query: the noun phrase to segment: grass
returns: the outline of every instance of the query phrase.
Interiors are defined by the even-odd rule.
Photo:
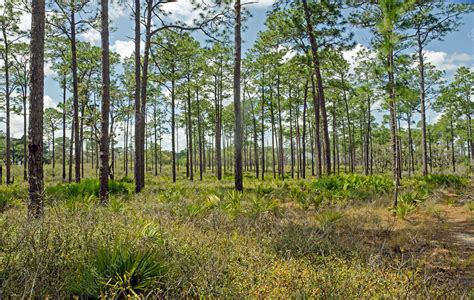
[[[51,184],[47,188],[46,218],[36,222],[27,222],[22,196],[26,197],[25,186],[2,187],[11,200],[0,215],[0,297],[37,298],[47,297],[66,298],[72,295],[109,298],[147,297],[152,298],[277,298],[281,297],[308,298],[439,298],[458,298],[467,295],[468,290],[461,277],[462,272],[444,273],[431,266],[431,254],[439,245],[433,244],[434,234],[443,230],[442,222],[428,212],[431,197],[440,186],[463,189],[458,180],[423,180],[416,178],[404,180],[399,203],[413,205],[414,209],[400,207],[399,219],[389,211],[392,186],[390,177],[380,176],[341,175],[315,180],[260,181],[246,177],[246,191],[242,194],[234,191],[232,177],[219,182],[208,176],[203,182],[182,180],[174,184],[166,177],[147,177],[147,185],[140,195],[132,195],[133,184],[128,177],[117,182],[108,207],[98,207],[96,180],[88,179],[79,184]],[[419,186],[426,187],[422,192],[415,189]],[[404,220],[410,215],[410,222]]]

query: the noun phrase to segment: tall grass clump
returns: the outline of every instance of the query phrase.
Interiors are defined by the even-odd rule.
[[[163,280],[167,271],[165,257],[156,250],[148,249],[136,249],[123,243],[110,247],[105,247],[99,248],[96,254],[93,258],[87,265],[82,267],[80,274],[73,286],[74,292],[81,295],[96,298],[109,298],[114,299],[139,298],[152,294],[156,296],[160,294],[160,288],[163,287]]]

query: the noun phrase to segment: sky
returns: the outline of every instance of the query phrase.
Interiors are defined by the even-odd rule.
[[[445,71],[447,79],[451,80],[456,69],[461,66],[467,66],[474,70],[474,14],[463,16],[463,23],[456,32],[452,32],[442,41],[434,41],[427,48],[425,55],[428,61],[432,63],[438,68]],[[131,39],[134,34],[133,22],[130,10],[126,7],[118,6],[114,0],[110,6],[110,16],[114,29],[110,35],[110,48],[124,57],[132,55],[134,50],[134,45]],[[251,48],[256,39],[259,31],[266,29],[264,24],[266,13],[271,7],[274,0],[257,0],[256,3],[247,6],[253,16],[245,24],[247,28],[242,35],[244,52]],[[62,99],[62,91],[54,78],[55,74],[46,63],[45,70],[45,107],[55,107]],[[178,0],[177,2],[164,4],[163,8],[171,13],[171,18],[189,23],[199,14],[193,10],[189,0]],[[345,53],[346,59],[350,59],[357,49],[369,46],[371,37],[370,32],[351,27],[347,29],[355,33],[356,48]],[[23,132],[22,116],[12,115],[12,136],[18,138],[22,136]],[[92,29],[82,34],[78,38],[100,46],[100,32]],[[20,26],[27,31],[30,27],[30,17],[26,15],[22,17]],[[169,137],[164,136],[164,149],[170,149]],[[429,116],[430,122],[437,117],[432,112]],[[179,140],[180,150],[184,147],[184,141]],[[454,0],[458,2],[474,2],[474,0]],[[184,137],[184,131],[179,131],[180,139]],[[0,0],[1,4],[5,0]]]

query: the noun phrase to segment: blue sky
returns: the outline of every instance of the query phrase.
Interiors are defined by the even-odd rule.
[[[451,78],[455,69],[460,66],[466,66],[474,68],[474,14],[464,16],[463,22],[458,31],[449,34],[444,41],[435,41],[430,44],[426,53],[427,59],[441,69],[446,71],[448,79]],[[116,30],[111,33],[110,41],[111,49],[117,52],[124,57],[133,54],[133,43],[130,39],[133,35],[133,21],[129,10],[112,3],[110,11],[110,16]],[[251,47],[256,39],[258,32],[265,29],[264,25],[266,13],[271,7],[273,0],[260,0],[259,3],[248,6],[253,16],[246,23],[247,29],[243,34],[243,50],[245,51]],[[55,106],[62,100],[61,89],[54,79],[54,75],[48,67],[46,67],[45,96],[45,107]],[[197,13],[192,10],[189,0],[178,0],[178,2],[165,4],[164,8],[168,10],[172,13],[172,17],[186,22],[197,16]],[[355,33],[355,42],[364,46],[368,46],[371,38],[370,33],[354,28],[348,28]],[[80,36],[81,39],[88,41],[96,45],[100,45],[100,33],[92,28],[90,31]],[[14,137],[20,137],[22,134],[22,116],[12,118],[12,132]],[[29,18],[25,17],[24,20],[25,27],[29,27]],[[181,146],[185,144],[180,141]]]

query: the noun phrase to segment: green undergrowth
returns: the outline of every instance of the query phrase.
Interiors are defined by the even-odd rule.
[[[386,208],[391,204],[392,181],[390,176],[368,176],[344,174],[315,180],[260,181],[247,178],[244,193],[233,191],[233,180],[216,181],[212,178],[193,182],[183,180],[174,184],[167,178],[147,178],[147,186],[139,195],[133,195],[133,181],[128,178],[112,182],[108,208],[97,206],[98,180],[87,179],[78,184],[59,184],[46,187],[47,199],[44,219],[32,222],[27,221],[23,202],[17,199],[26,198],[26,186],[0,187],[13,201],[0,215],[0,298],[68,298],[72,296],[95,298],[288,298],[462,298],[468,292],[459,279],[451,274],[431,273],[424,260],[415,253],[404,254],[397,250],[429,246],[431,229],[410,228],[395,232],[386,219],[395,220]],[[414,177],[403,181],[400,191],[398,216],[404,218],[439,187],[461,188],[467,179],[442,177],[422,178]]]
[[[60,183],[55,185],[51,185],[47,186],[45,190],[46,194],[50,199],[58,201],[63,200],[74,198],[79,198],[83,199],[90,196],[98,196],[100,184],[98,179],[88,178],[89,179],[84,179],[79,183]],[[134,190],[134,186],[133,181],[126,177],[119,180],[110,180],[108,185],[109,189],[109,194],[114,195],[131,195]]]

